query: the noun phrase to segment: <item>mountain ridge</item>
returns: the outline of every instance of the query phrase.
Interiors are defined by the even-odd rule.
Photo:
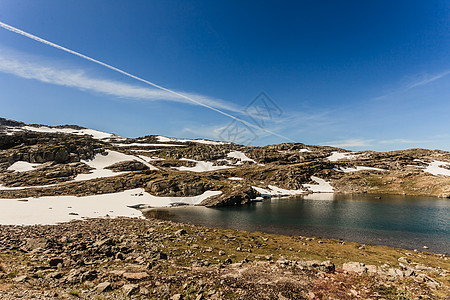
[[[0,198],[15,198],[70,195],[81,196],[122,192],[138,188],[156,197],[196,197],[208,191],[219,191],[223,194],[211,197],[195,204],[211,206],[222,206],[248,204],[260,196],[295,196],[313,193],[383,193],[450,197],[450,153],[442,150],[412,149],[385,152],[367,151],[352,151],[329,146],[306,145],[301,143],[285,143],[262,146],[246,146],[232,143],[199,139],[182,139],[151,135],[135,138],[126,138],[75,125],[48,126],[39,124],[32,124],[0,118]],[[187,204],[177,198],[178,203]]]

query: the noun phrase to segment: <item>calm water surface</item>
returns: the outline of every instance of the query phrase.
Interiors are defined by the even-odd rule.
[[[428,251],[439,253],[450,253],[450,200],[430,197],[383,195],[340,195],[316,194],[308,196],[288,199],[274,199],[248,206],[220,208],[190,207],[151,210],[145,214],[150,217],[155,217],[179,222],[213,227],[237,229],[282,234],[294,234],[346,240],[369,244],[380,244],[409,249],[416,249],[421,250],[423,246],[429,246]]]

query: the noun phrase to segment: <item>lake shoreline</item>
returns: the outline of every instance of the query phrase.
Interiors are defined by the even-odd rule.
[[[445,199],[434,197],[376,194],[333,195],[325,200],[322,198],[330,195],[318,195],[293,198],[275,198],[246,206],[242,206],[218,208],[192,207],[188,206],[169,208],[150,208],[143,214],[162,219],[208,227],[265,232],[275,234],[313,236],[358,242],[362,244],[384,245],[411,250],[424,250],[436,253],[449,253],[450,246],[446,237],[449,233],[447,228],[450,203]]]

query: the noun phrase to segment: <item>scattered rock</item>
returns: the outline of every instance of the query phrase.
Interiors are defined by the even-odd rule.
[[[135,284],[127,284],[123,286],[122,287],[123,291],[126,296],[130,296],[134,294],[138,291],[139,291],[139,285]]]
[[[130,281],[137,281],[144,280],[148,278],[149,278],[149,274],[145,272],[139,272],[133,273],[127,272],[122,275],[125,279],[126,279]]]
[[[343,270],[349,272],[354,272],[359,274],[363,274],[367,273],[367,268],[365,265],[365,264],[358,262],[349,262],[343,264]]]
[[[109,290],[111,290],[111,283],[106,281],[107,282],[103,282],[99,284],[95,287],[95,291],[99,293],[101,293],[105,292]]]

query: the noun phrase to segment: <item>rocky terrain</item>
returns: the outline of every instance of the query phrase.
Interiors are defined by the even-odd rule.
[[[146,220],[123,218],[110,219],[93,219],[46,226],[0,226],[0,299],[7,299],[247,299],[388,299],[446,299],[450,292],[450,261],[447,256],[415,251],[411,251],[332,240],[299,236],[281,236],[252,232],[206,228],[153,219]]]
[[[397,299],[444,298],[450,294],[449,270],[450,264],[446,255],[299,236],[282,236],[222,229],[211,229],[154,219],[152,207],[189,205],[222,206],[245,205],[263,197],[292,196],[313,193],[385,193],[450,197],[450,152],[437,150],[415,149],[382,153],[370,151],[354,152],[338,148],[290,143],[257,147],[251,147],[224,142],[170,138],[154,135],[133,139],[72,125],[50,126],[24,123],[0,118],[0,216],[8,218],[5,224],[62,224],[24,226],[0,225],[0,299],[7,299],[240,299],[319,299],[330,298]],[[140,215],[143,210],[147,219],[119,217]]]
[[[420,149],[386,152],[375,152],[371,151],[353,152],[338,148],[289,143],[259,147],[249,147],[230,143],[201,140],[184,140],[151,135],[135,139],[129,139],[72,125],[51,127],[42,125],[32,125],[0,118],[0,172],[0,198],[16,198],[61,195],[74,195],[81,196],[119,192],[128,189],[141,187],[153,195],[178,197],[195,196],[209,190],[223,191],[222,195],[204,201],[203,205],[216,206],[244,204],[259,194],[292,195],[297,191],[307,193],[324,191],[315,178],[322,179],[328,186],[328,191],[339,193],[385,193],[450,197],[450,153],[445,151]],[[109,160],[110,164],[96,167],[95,160]],[[20,167],[27,166],[23,171]]]

